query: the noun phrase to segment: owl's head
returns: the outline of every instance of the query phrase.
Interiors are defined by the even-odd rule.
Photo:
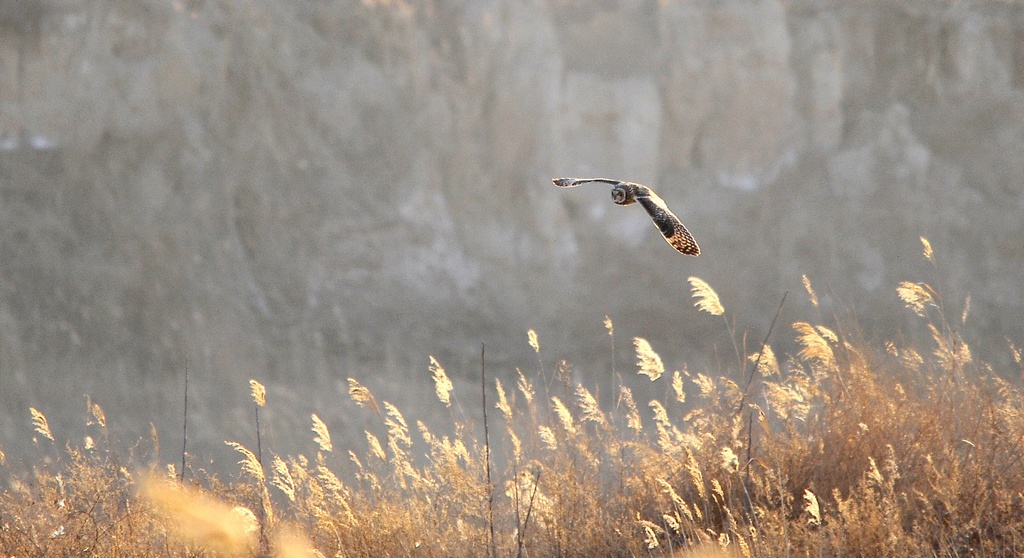
[[[628,205],[636,202],[631,185],[625,184],[619,184],[613,187],[611,192],[612,200],[615,204],[622,205]]]

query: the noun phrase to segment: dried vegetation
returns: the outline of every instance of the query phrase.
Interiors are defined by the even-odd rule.
[[[29,476],[8,469],[0,505],[0,546],[6,555],[243,556],[711,556],[1014,556],[1024,552],[1024,429],[1021,351],[1010,342],[1010,370],[997,370],[976,359],[958,332],[967,318],[966,304],[955,325],[948,321],[940,288],[904,281],[895,292],[925,336],[918,343],[891,342],[876,348],[846,332],[841,324],[798,322],[774,335],[794,342],[792,354],[779,354],[769,344],[746,356],[744,369],[715,374],[670,369],[645,339],[634,339],[638,373],[663,386],[663,396],[644,402],[620,381],[614,407],[600,407],[596,380],[572,384],[563,365],[549,384],[540,367],[535,374],[518,372],[513,386],[489,380],[490,446],[482,438],[482,412],[474,413],[437,360],[429,359],[439,405],[450,418],[445,424],[411,423],[395,405],[379,400],[359,380],[349,379],[350,399],[375,419],[362,447],[344,450],[334,446],[327,424],[311,415],[316,455],[279,456],[229,442],[241,458],[238,476],[223,482],[195,471],[183,481],[173,465],[140,467],[122,460],[109,446],[103,409],[89,400],[85,442],[58,445],[42,411],[29,410],[38,450]],[[694,277],[691,282],[699,311],[718,316],[725,309],[710,285]],[[274,399],[255,380],[251,387],[258,411]],[[805,276],[808,303],[814,314],[820,300]],[[527,340],[543,363],[539,337],[531,330]],[[925,258],[934,265],[932,249],[923,238]],[[484,459],[492,454],[491,484]],[[612,320],[605,320],[615,351]]]

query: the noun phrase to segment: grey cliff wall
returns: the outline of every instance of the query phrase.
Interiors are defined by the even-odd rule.
[[[1016,2],[629,1],[268,1],[45,0],[0,10],[0,447],[26,437],[30,404],[48,413],[58,433],[79,431],[88,393],[131,435],[145,437],[151,420],[166,438],[179,432],[181,378],[188,359],[198,447],[250,436],[247,379],[262,379],[270,389],[269,424],[282,443],[315,411],[340,430],[352,425],[343,379],[352,375],[398,399],[425,400],[427,354],[434,354],[456,375],[472,378],[483,341],[499,374],[537,364],[525,341],[527,327],[539,331],[547,366],[568,357],[580,372],[608,373],[605,314],[615,319],[622,369],[630,367],[629,337],[646,336],[671,366],[717,367],[730,351],[723,324],[693,311],[686,277],[697,274],[717,289],[737,327],[760,339],[784,291],[791,291],[786,316],[812,318],[800,281],[806,273],[825,300],[824,315],[855,315],[870,339],[898,336],[903,318],[893,291],[900,280],[940,281],[949,312],[956,317],[970,292],[972,341],[994,351],[1024,332],[1024,6]],[[656,188],[699,240],[705,254],[695,260],[674,254],[638,207],[616,208],[601,187],[555,190],[549,178],[593,174],[641,181]],[[929,238],[938,255],[938,271],[921,261],[919,235]]]

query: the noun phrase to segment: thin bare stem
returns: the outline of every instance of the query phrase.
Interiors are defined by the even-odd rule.
[[[269,542],[266,533],[266,509],[267,503],[264,498],[261,498],[260,505],[258,509],[259,513],[258,519],[259,527],[259,537],[261,549],[266,553],[268,542]],[[261,470],[265,470],[262,459],[261,439],[259,417],[259,404],[255,404],[255,421],[257,441],[257,456]]]
[[[764,349],[767,344],[782,309],[789,291],[785,291],[763,342],[760,347],[759,352],[746,383],[737,412],[738,413],[742,411],[750,386],[757,371],[764,353]]]
[[[517,558],[521,558],[523,554],[525,537],[532,512],[534,502],[539,486],[539,481],[541,474],[541,470],[538,469],[534,478],[533,487],[528,506],[526,517],[519,537],[517,543]]]
[[[616,384],[615,339],[613,322],[609,316],[606,316],[604,323],[610,337],[611,359],[611,371],[609,387],[609,396],[613,404],[617,409]]]
[[[745,386],[737,412],[738,413],[742,412],[749,389],[758,370],[766,346],[788,295],[788,291],[785,291],[766,335],[760,347],[757,357]],[[745,483],[749,482],[750,472],[750,464],[752,461],[752,452],[753,438],[752,434],[753,420],[753,411],[751,410],[748,420],[748,427],[747,456],[745,466]]]
[[[496,558],[497,554],[494,529],[493,512],[493,487],[491,475],[489,435],[487,411],[486,386],[485,346],[482,342],[481,347],[481,388],[485,444],[485,466],[488,495],[488,521],[490,536],[490,557]]]
[[[180,476],[180,481],[183,482],[185,477],[187,438],[187,422],[188,400],[188,358],[186,355],[185,362],[184,385],[184,400],[183,423],[183,439],[182,456]]]

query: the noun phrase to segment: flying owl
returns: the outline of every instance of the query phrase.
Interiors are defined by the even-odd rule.
[[[693,237],[681,222],[667,206],[662,198],[649,188],[641,184],[602,178],[554,178],[553,183],[557,186],[563,188],[575,187],[581,184],[593,182],[605,183],[613,185],[611,193],[613,202],[619,205],[628,205],[639,202],[652,218],[654,223],[669,244],[679,252],[686,255],[696,256],[700,255],[700,249]]]

